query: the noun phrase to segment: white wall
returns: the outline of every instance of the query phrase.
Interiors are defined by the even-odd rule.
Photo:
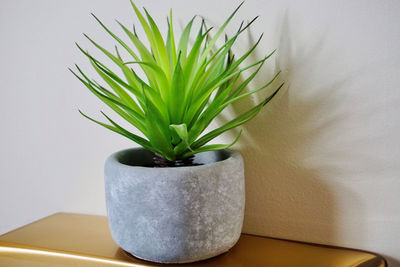
[[[275,61],[284,71],[289,88],[284,91],[253,121],[244,127],[244,134],[237,149],[244,153],[246,164],[247,204],[244,231],[249,233],[371,250],[386,255],[393,266],[400,266],[400,104],[400,1],[354,1],[334,0],[328,1],[248,0],[238,14],[230,29],[231,34],[241,19],[246,20],[257,14],[261,16],[250,32],[243,37],[237,50],[242,51],[263,31],[266,35],[256,53],[259,58],[278,46],[280,52]],[[81,32],[88,33],[107,47],[112,47],[113,42],[97,25],[88,13],[93,12],[113,26],[115,17],[129,24],[133,18],[128,1],[88,1],[2,0],[0,4],[0,49],[1,119],[0,146],[0,234],[47,215],[60,211],[96,214],[105,214],[102,167],[106,155],[134,144],[83,119],[77,112],[78,107],[96,116],[103,107],[66,69],[76,62],[89,71],[89,66],[74,46],[74,40],[94,51],[82,37]],[[174,9],[177,25],[182,25],[194,14],[203,14],[210,23],[220,24],[240,1],[216,1],[137,1],[138,6],[145,5],[162,25],[170,6]],[[259,86],[276,67],[273,60],[251,86]],[[235,112],[251,104],[245,101],[231,110]],[[227,134],[222,138],[228,142],[233,135]]]

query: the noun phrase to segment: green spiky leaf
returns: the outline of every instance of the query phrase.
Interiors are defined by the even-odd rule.
[[[135,15],[145,34],[145,39],[140,39],[134,27],[133,32],[117,21],[129,43],[112,31],[99,18],[92,14],[94,18],[112,39],[116,42],[116,46],[111,50],[102,46],[85,34],[91,44],[115,66],[110,66],[77,45],[79,49],[88,59],[91,65],[103,82],[98,82],[90,78],[76,65],[77,72],[72,71],[88,90],[127,122],[142,133],[144,138],[129,131],[103,113],[108,124],[95,120],[81,112],[84,117],[139,144],[145,148],[158,154],[171,161],[185,158],[201,152],[229,148],[239,140],[240,134],[231,144],[208,144],[216,137],[231,129],[239,126],[255,117],[276,94],[282,86],[278,87],[270,96],[260,103],[232,120],[208,132],[205,132],[211,123],[225,108],[234,103],[274,85],[280,72],[262,86],[254,90],[246,91],[247,87],[256,76],[266,61],[273,55],[274,51],[264,58],[246,64],[261,41],[261,37],[240,56],[235,58],[232,51],[239,37],[256,21],[256,17],[246,24],[242,22],[233,36],[229,37],[224,33],[243,3],[234,10],[220,27],[208,28],[203,19],[197,30],[196,15],[188,22],[179,37],[174,30],[174,23],[171,9],[167,21],[167,31],[164,37],[156,21],[144,7],[142,11],[130,0]]]

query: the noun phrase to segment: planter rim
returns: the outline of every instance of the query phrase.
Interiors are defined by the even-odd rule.
[[[202,152],[194,155],[204,154],[207,153],[209,154],[214,153],[212,154],[219,153],[226,153],[226,158],[219,160],[199,165],[190,166],[170,167],[156,167],[152,166],[130,165],[122,162],[117,158],[125,153],[128,153],[136,151],[138,152],[141,151],[147,153],[152,152],[142,147],[137,147],[135,148],[130,148],[121,150],[113,153],[107,158],[106,162],[108,163],[120,165],[120,167],[130,169],[132,168],[137,169],[139,168],[145,170],[145,169],[155,171],[153,170],[162,171],[162,170],[189,171],[195,169],[208,168],[212,166],[225,164],[237,158],[242,158],[240,152],[230,149],[225,149],[212,151]]]

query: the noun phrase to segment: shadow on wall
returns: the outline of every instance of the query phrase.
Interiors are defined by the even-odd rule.
[[[244,155],[246,170],[246,209],[244,227],[243,231],[246,233],[334,245],[340,245],[340,234],[337,229],[340,225],[340,219],[339,215],[340,207],[335,197],[335,193],[321,170],[308,166],[313,157],[312,150],[316,139],[325,132],[334,129],[336,124],[344,119],[346,114],[338,113],[336,107],[340,103],[340,99],[336,94],[338,88],[343,88],[350,80],[337,81],[325,88],[315,85],[308,74],[316,70],[316,66],[308,60],[312,58],[316,58],[324,46],[324,36],[308,41],[304,48],[291,43],[289,21],[286,14],[281,25],[277,69],[281,68],[286,86],[264,109],[255,119],[239,128],[243,129],[239,150]],[[261,96],[257,99],[246,99],[233,106],[232,110],[234,114],[239,114],[262,100]],[[360,201],[344,188],[340,188],[341,195],[345,194],[355,203]],[[265,82],[265,75],[260,73],[255,82],[258,86]],[[232,138],[236,137],[241,129],[235,129],[230,132]],[[256,52],[253,58],[259,58],[263,56]],[[227,121],[228,117],[222,117],[222,121]],[[364,226],[357,224],[358,230]],[[339,186],[335,185],[336,191]]]

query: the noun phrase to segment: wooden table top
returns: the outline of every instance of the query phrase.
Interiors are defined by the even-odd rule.
[[[8,267],[17,266],[41,267],[48,266],[160,266],[163,265],[140,260],[130,255],[118,247],[112,239],[108,228],[107,217],[99,216],[64,213],[58,213],[0,236],[0,266]],[[383,257],[372,253],[349,249],[297,242],[242,234],[237,244],[228,252],[208,260],[189,264],[170,264],[162,266],[196,266],[259,267],[336,267],[347,266],[358,267],[383,267],[387,266]]]

